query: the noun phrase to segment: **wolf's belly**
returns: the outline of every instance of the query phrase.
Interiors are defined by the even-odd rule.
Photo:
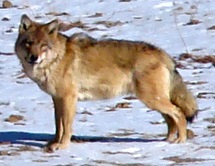
[[[122,81],[115,84],[108,83],[104,84],[96,84],[95,86],[87,87],[81,87],[79,90],[78,95],[78,99],[81,100],[90,100],[107,99],[112,98],[118,96],[127,94],[132,93],[133,93],[133,83],[131,82],[123,82],[123,79]]]

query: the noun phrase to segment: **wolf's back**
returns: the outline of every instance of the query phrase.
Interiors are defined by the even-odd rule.
[[[177,70],[174,70],[173,73],[172,77],[171,90],[171,95],[170,93],[171,101],[172,103],[179,107],[184,114],[188,122],[192,122],[194,118],[197,114],[198,113],[197,104],[196,100],[192,94],[187,88],[187,87],[183,81],[181,76],[180,75]]]

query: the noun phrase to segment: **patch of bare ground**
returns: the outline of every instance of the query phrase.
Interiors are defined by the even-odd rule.
[[[5,120],[6,122],[15,123],[19,122],[20,121],[24,120],[24,117],[20,115],[13,115],[15,114],[11,115],[7,118]]]
[[[97,24],[101,25],[99,24],[106,26],[104,27],[110,28],[116,26],[120,26],[124,24],[123,22],[119,21],[99,21],[95,23],[95,24],[99,25]]]
[[[110,112],[115,111],[119,108],[123,109],[127,108],[131,108],[131,104],[130,106],[131,103],[127,102],[119,102],[121,103],[117,103],[116,106],[112,107],[111,108],[106,110],[106,112]]]
[[[49,161],[46,160],[38,159],[36,160],[32,160],[32,162],[41,163],[45,163]]]
[[[31,146],[24,145],[26,146],[21,146],[17,148],[16,149],[17,152],[22,152],[29,151],[33,152],[34,151],[39,151],[36,149]]]
[[[103,15],[103,13],[96,13],[87,17],[89,18],[93,18],[102,17]]]
[[[94,31],[101,31],[104,29],[100,29],[95,27],[91,27],[81,21],[75,21],[77,22],[72,22],[68,23],[62,22],[60,24],[59,31],[64,32],[69,30],[73,28],[79,28],[89,32]]]
[[[211,133],[214,137],[215,133],[215,118],[213,117],[208,118],[202,119],[205,121],[210,123],[207,127],[207,128]]]
[[[91,27],[85,23],[81,21],[71,22],[69,22],[67,23],[60,20],[59,19],[60,25],[59,29],[62,33],[63,32],[67,31],[73,28],[79,28],[89,32],[91,31],[102,30],[104,29],[100,29],[96,27]],[[115,27],[116,26],[120,26],[124,24],[124,22],[118,21],[98,21],[93,24],[98,25],[103,25],[107,28]],[[59,13],[49,12],[51,13],[46,13],[46,15],[63,16],[68,15],[68,13]],[[103,13],[95,13],[95,14],[88,16],[88,18],[101,17],[103,16]]]
[[[10,104],[10,102],[4,102],[0,101],[0,106],[9,106]]]
[[[184,83],[191,85],[203,85],[209,83],[205,81],[194,81],[196,82],[192,81],[187,81]]]
[[[200,92],[197,94],[197,98],[201,98],[206,99],[211,98],[215,99],[215,92]]]
[[[215,124],[215,118],[213,117],[209,117],[211,118],[206,118],[203,120],[214,124]]]
[[[207,129],[212,132],[212,133],[214,137],[215,131],[215,126],[214,125],[210,125],[206,127],[208,128]]]
[[[185,163],[183,164],[187,163],[185,164],[191,163],[192,163],[192,164],[196,162],[200,162],[207,161],[206,159],[194,158],[184,158],[177,156],[173,156],[171,157],[167,157],[162,159],[167,160],[174,162],[175,163],[172,165],[179,164]]]
[[[180,53],[178,60],[180,61],[189,60],[193,62],[200,63],[204,63],[202,64],[207,63],[212,63],[213,66],[215,66],[215,55],[207,55],[197,56],[192,54],[186,53],[182,53],[181,55]]]
[[[136,100],[138,98],[134,96],[127,96],[129,97],[125,97],[122,99],[129,100]]]
[[[212,31],[214,31],[215,29],[215,25],[213,25],[209,27],[208,26],[207,30]]]
[[[119,0],[119,2],[131,2],[133,0]]]
[[[187,23],[183,25],[185,26],[192,25],[195,25],[201,23],[201,21],[196,19],[190,19],[191,20]]]
[[[81,21],[75,21],[77,22],[73,22],[67,23],[61,22],[60,25],[59,30],[63,32],[71,29],[74,28],[88,29],[90,27],[88,26],[84,23]]]
[[[80,114],[87,115],[92,115],[94,114],[88,111],[83,111],[81,112],[80,113]]]
[[[110,162],[106,160],[94,160],[93,162],[96,164],[100,165],[104,165],[119,166],[149,166],[147,164],[135,163],[122,164],[117,162]]]
[[[124,154],[132,154],[130,152],[116,151],[113,152],[109,151],[105,151],[107,152],[103,152],[103,154],[110,155]]]
[[[198,149],[206,149],[215,150],[215,146],[202,146]]]
[[[0,156],[16,156],[20,154],[17,152],[15,152],[7,150],[2,150],[4,151],[0,151]]]
[[[26,146],[22,146],[16,147],[12,149],[12,148],[9,150],[4,150],[0,151],[0,156],[16,156],[20,155],[20,152],[24,152],[29,151],[27,152],[32,151],[30,152],[38,151],[38,150],[30,146],[24,145]]]
[[[61,13],[57,12],[49,12],[44,15],[60,16],[70,16],[70,14],[65,12],[59,12]]]
[[[112,137],[122,137],[135,135],[140,134],[140,133],[133,131],[135,130],[123,129],[118,129],[116,132],[112,133],[111,133],[107,136]]]

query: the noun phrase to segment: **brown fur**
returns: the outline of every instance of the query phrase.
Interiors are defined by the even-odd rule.
[[[32,21],[26,15],[22,15],[21,21],[19,35],[15,45],[15,50],[27,75],[38,84],[39,87],[47,93],[51,95],[54,103],[55,111],[56,132],[55,139],[48,144],[48,149],[52,150],[64,148],[68,146],[72,132],[71,129],[75,113],[75,109],[77,100],[87,100],[104,99],[130,93],[134,93],[138,98],[150,108],[159,111],[164,117],[168,126],[168,132],[167,139],[176,143],[185,142],[187,138],[187,124],[186,117],[193,118],[197,112],[196,101],[186,87],[175,68],[175,63],[165,51],[145,42],[135,42],[109,39],[107,40],[97,40],[82,33],[76,34],[70,37],[66,37],[58,32],[59,23],[55,20],[47,24],[40,24]],[[175,137],[177,132],[179,136]]]

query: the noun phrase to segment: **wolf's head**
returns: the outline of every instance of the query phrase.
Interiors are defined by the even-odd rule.
[[[26,63],[26,62],[33,65],[41,63],[44,59],[52,58],[51,51],[55,47],[54,44],[55,44],[58,32],[59,24],[57,20],[54,20],[46,24],[41,24],[33,21],[26,15],[21,16],[21,20],[19,28],[19,33],[18,38],[15,45],[15,51],[22,63]]]

